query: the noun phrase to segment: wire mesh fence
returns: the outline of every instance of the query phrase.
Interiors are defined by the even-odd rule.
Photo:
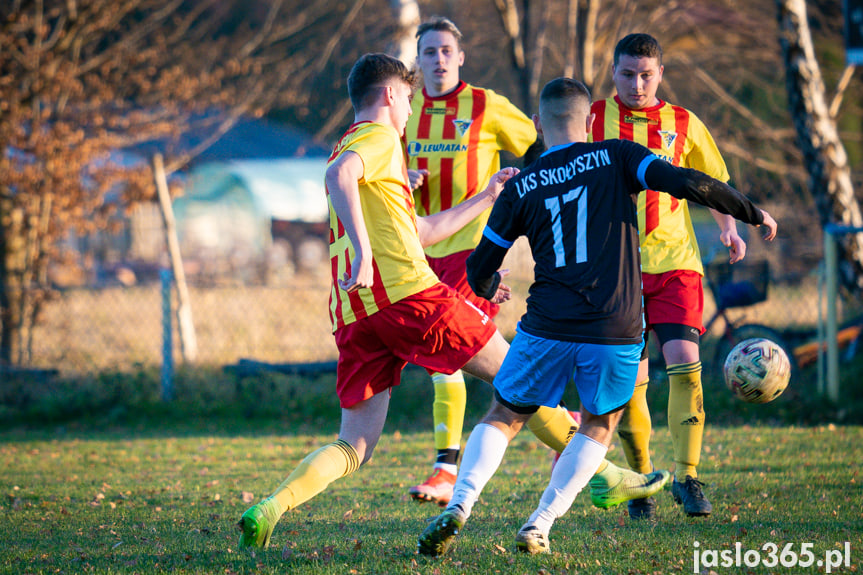
[[[322,262],[273,285],[190,285],[189,290],[198,351],[196,365],[219,366],[234,364],[243,358],[272,363],[330,362],[338,358],[328,314],[330,279],[328,264]],[[162,364],[162,294],[158,281],[129,286],[118,285],[97,289],[70,289],[58,291],[55,299],[46,305],[34,330],[30,367],[56,370],[65,375],[83,375],[109,371],[131,371]],[[765,301],[729,310],[729,317],[767,325],[786,334],[797,334],[796,343],[815,338],[820,311],[826,305],[819,293],[819,258],[811,258],[805,268],[796,260],[793,274],[778,255],[779,249],[759,247],[757,242],[750,242],[751,251],[747,258],[756,261],[770,255],[774,260],[770,267],[769,289]],[[524,312],[528,286],[532,278],[532,262],[527,244],[519,241],[503,265],[512,271],[505,281],[513,287],[514,299],[503,305],[495,323],[506,337],[514,335],[517,321]],[[840,300],[839,323],[861,316],[863,308],[859,300]],[[705,284],[705,322],[716,310],[711,291]],[[174,320],[174,361],[180,363],[180,340]],[[717,324],[704,338],[716,338],[724,327]]]

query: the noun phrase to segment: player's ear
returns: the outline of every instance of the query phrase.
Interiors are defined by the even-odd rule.
[[[542,128],[539,116],[537,114],[533,114],[532,116],[532,120],[534,124],[536,130],[539,137],[542,137]]]
[[[592,131],[592,126],[594,122],[596,117],[596,113],[591,113],[587,116],[586,121],[586,131],[589,135]]]
[[[465,53],[460,47],[459,50],[459,58],[458,63],[459,67],[463,66],[463,65],[465,61]]]

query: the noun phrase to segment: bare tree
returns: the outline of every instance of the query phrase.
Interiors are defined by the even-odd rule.
[[[797,134],[798,144],[803,152],[804,160],[809,176],[809,188],[817,206],[822,224],[837,223],[855,227],[863,226],[860,207],[855,197],[846,153],[837,131],[833,115],[827,101],[826,91],[814,50],[804,0],[777,0],[781,30],[780,43],[782,47],[786,68],[786,81],[790,108]],[[849,270],[843,277],[845,286],[863,290],[863,232],[841,237],[840,246]]]
[[[212,135],[194,150],[165,148],[168,172],[176,170],[225,132],[240,115],[258,116],[275,104],[295,105],[309,96],[302,82],[315,74],[315,51],[293,49],[324,23],[334,20],[332,4],[319,0],[285,11],[284,0],[231,0],[20,0],[0,6],[0,267],[0,365],[28,364],[32,325],[51,294],[48,267],[63,256],[58,241],[74,229],[81,234],[107,228],[115,211],[126,209],[154,194],[148,165],[130,170],[115,163],[116,152],[138,142],[156,140],[171,141],[198,120]],[[109,192],[121,194],[117,201],[108,201]]]

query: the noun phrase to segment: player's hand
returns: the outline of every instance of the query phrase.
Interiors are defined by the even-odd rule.
[[[777,229],[777,223],[767,211],[761,210],[764,220],[763,224],[759,227],[763,226],[767,226],[767,231],[764,235],[763,238],[768,241],[772,241],[776,237]]]
[[[742,260],[746,254],[746,243],[738,234],[735,226],[734,228],[724,231],[720,234],[720,241],[729,249],[730,263],[732,264]]]
[[[409,185],[411,190],[414,190],[421,186],[424,182],[426,177],[429,175],[429,171],[425,169],[417,170],[409,169],[408,172]]]
[[[508,167],[500,170],[492,176],[485,191],[490,196],[493,201],[498,198],[504,187],[505,182],[519,173],[518,168],[512,167]]]
[[[490,300],[493,304],[501,304],[511,299],[511,287],[501,282],[498,286],[496,293]],[[509,269],[502,269],[497,272],[500,276],[502,281],[502,278],[509,274]]]
[[[338,280],[338,284],[340,288],[349,293],[355,292],[359,289],[372,287],[374,273],[371,258],[366,258],[358,255],[353,258],[351,272],[344,272],[343,279]]]

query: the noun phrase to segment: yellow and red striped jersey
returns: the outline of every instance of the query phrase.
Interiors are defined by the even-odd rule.
[[[492,175],[500,169],[499,151],[505,150],[521,157],[536,139],[536,132],[532,121],[506,98],[490,90],[478,88],[462,82],[454,91],[439,97],[430,97],[424,90],[413,99],[412,106],[413,113],[407,123],[405,138],[410,169],[427,169],[429,174],[422,186],[414,191],[417,213],[421,216],[437,213],[456,205],[484,189]],[[426,253],[432,257],[440,257],[475,248],[480,239],[491,208],[451,237],[426,248]]]
[[[616,96],[594,102],[592,108],[595,118],[591,134],[591,140],[619,139],[630,140],[644,145],[658,156],[675,165],[699,170],[725,183],[730,179],[726,166],[709,131],[696,115],[684,108],[661,101],[658,105],[640,110],[629,109]],[[638,224],[641,250],[642,270],[647,273],[657,274],[680,269],[692,270],[703,274],[701,258],[693,228],[687,202],[653,190],[648,190],[638,195]]]
[[[363,161],[364,171],[362,179],[358,181],[360,201],[373,255],[374,283],[370,289],[360,289],[350,294],[338,287],[338,279],[351,270],[351,264],[355,251],[344,227],[335,212],[327,189],[330,220],[330,236],[329,249],[333,284],[330,299],[330,315],[334,331],[341,327],[368,316],[389,305],[437,284],[439,280],[428,265],[417,231],[415,208],[408,182],[403,145],[395,128],[371,122],[360,122],[352,125],[338,142],[329,160],[330,165],[345,151],[357,153]]]

